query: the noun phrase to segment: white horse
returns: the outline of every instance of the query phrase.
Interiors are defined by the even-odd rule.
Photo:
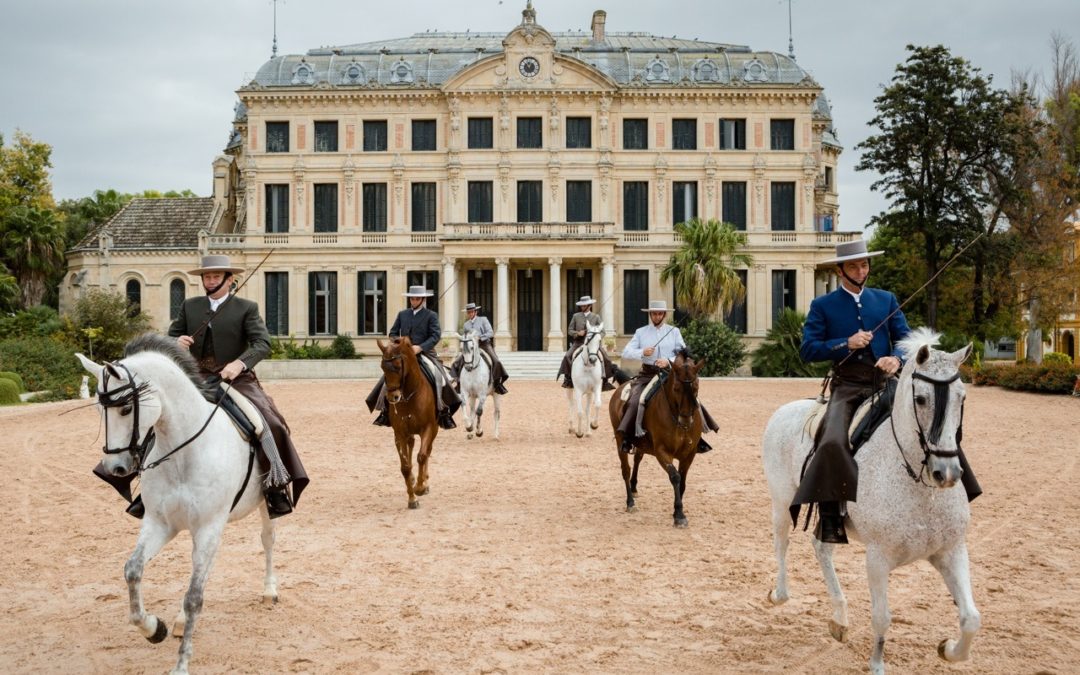
[[[191,581],[172,632],[181,636],[178,661],[172,673],[187,673],[192,653],[192,633],[203,604],[204,589],[226,522],[242,518],[258,508],[262,517],[262,544],[265,552],[264,603],[277,602],[276,580],[272,566],[272,551],[275,538],[273,521],[269,518],[262,494],[260,477],[250,448],[224,412],[207,401],[196,382],[200,381],[193,359],[171,339],[147,334],[128,344],[125,359],[101,366],[78,354],[83,367],[98,380],[97,394],[105,422],[104,470],[118,478],[138,472],[145,512],[135,549],[123,569],[129,590],[130,620],[151,643],[161,643],[169,634],[165,622],[144,610],[141,585],[145,564],[182,530],[191,531],[193,548]]]
[[[473,438],[473,429],[475,425],[475,437],[483,437],[482,418],[486,397],[491,394],[494,405],[494,438],[499,439],[500,401],[502,396],[494,391],[494,386],[490,376],[490,369],[482,354],[477,333],[470,330],[460,339],[460,348],[463,359],[462,369],[459,378],[460,392],[464,401],[465,413],[465,428],[468,440]]]
[[[857,501],[848,503],[847,532],[866,544],[866,562],[875,643],[870,660],[871,673],[884,673],[884,644],[891,617],[887,601],[888,574],[895,568],[925,558],[940,572],[959,612],[960,638],[943,640],[938,647],[939,656],[948,661],[968,660],[973,637],[980,627],[980,616],[973,602],[965,537],[970,515],[966,492],[959,482],[962,474],[955,435],[961,422],[965,388],[959,378],[959,367],[970,354],[971,345],[950,354],[932,348],[940,336],[927,329],[917,329],[900,344],[908,360],[901,372],[890,421],[883,423],[855,455],[859,470]],[[785,559],[791,525],[788,509],[800,479],[801,468],[813,442],[807,433],[808,417],[818,404],[809,399],[785,404],[770,419],[763,438],[763,461],[771,495],[775,553],[778,565],[777,585],[767,596],[774,605],[789,599]],[[845,599],[832,563],[833,545],[812,540],[832,603],[831,635],[840,642],[846,639],[848,624]]]
[[[604,363],[600,353],[604,332],[603,322],[588,326],[583,347],[573,359],[571,366],[571,374],[573,389],[567,391],[569,407],[569,432],[580,438],[591,433],[599,424]]]

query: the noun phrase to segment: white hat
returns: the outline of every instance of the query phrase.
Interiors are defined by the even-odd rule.
[[[202,257],[200,267],[196,269],[189,270],[189,274],[195,275],[199,275],[210,272],[217,272],[240,273],[244,272],[244,268],[232,266],[228,255],[214,255],[206,255]]]
[[[406,297],[430,297],[434,295],[433,292],[427,290],[425,286],[421,285],[412,285],[404,295]]]
[[[585,295],[580,298],[576,303],[577,306],[593,305],[596,301],[589,295]]]
[[[667,306],[666,300],[650,300],[648,308],[644,308],[640,311],[647,312],[664,312],[666,313],[672,311]]]
[[[463,310],[464,312],[473,311],[478,311],[483,307],[480,305],[478,305],[472,302],[468,302],[465,306]]]
[[[836,249],[836,257],[821,262],[820,265],[833,264],[839,264],[849,260],[855,260],[873,257],[884,254],[884,251],[867,251],[867,245],[865,239],[859,239],[854,241],[837,244]]]

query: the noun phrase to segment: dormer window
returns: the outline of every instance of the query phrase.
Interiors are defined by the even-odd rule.
[[[315,80],[314,75],[314,68],[303,59],[294,69],[291,84],[296,85],[309,85],[314,84]]]
[[[366,83],[366,75],[364,69],[359,63],[352,61],[343,68],[341,79],[341,83],[348,85],[359,85]]]
[[[717,82],[720,80],[718,67],[715,63],[708,59],[703,59],[693,66],[692,77],[695,82]]]
[[[744,64],[743,80],[747,82],[769,82],[767,66],[761,61],[755,58]]]
[[[405,84],[414,82],[413,70],[412,66],[402,58],[392,66],[390,71],[391,75],[390,84]]]
[[[670,82],[670,73],[668,65],[657,56],[646,66],[645,73],[645,80],[648,82]]]

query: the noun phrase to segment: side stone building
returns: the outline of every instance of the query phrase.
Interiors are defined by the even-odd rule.
[[[124,291],[164,329],[184,298],[202,291],[185,273],[204,253],[224,253],[249,270],[270,255],[240,293],[259,302],[272,334],[303,339],[349,335],[360,352],[373,353],[412,284],[425,284],[437,293],[429,304],[440,313],[445,333],[459,327],[465,301],[483,304],[502,350],[561,351],[566,344],[565,326],[579,296],[592,294],[609,333],[622,343],[643,321],[648,298],[675,299],[659,273],[680,243],[672,224],[695,217],[728,221],[747,233],[753,266],[740,272],[748,294],[726,319],[753,344],[765,336],[775,313],[788,306],[802,311],[835,281],[818,263],[858,232],[840,232],[836,169],[840,151],[823,88],[790,57],[737,45],[606,31],[606,12],[594,12],[590,31],[552,33],[541,27],[530,2],[509,34],[434,32],[271,58],[239,92],[231,140],[213,164],[213,197],[182,200],[135,200],[68,253],[69,272],[60,290],[62,310],[89,287]]]

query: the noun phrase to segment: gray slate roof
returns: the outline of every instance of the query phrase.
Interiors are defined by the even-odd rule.
[[[132,200],[108,221],[90,231],[73,250],[97,248],[99,237],[104,229],[112,236],[114,250],[139,250],[194,249],[198,248],[198,233],[200,229],[210,229],[210,221],[214,211],[214,201],[212,197],[202,198],[169,198],[153,199],[137,198]]]

